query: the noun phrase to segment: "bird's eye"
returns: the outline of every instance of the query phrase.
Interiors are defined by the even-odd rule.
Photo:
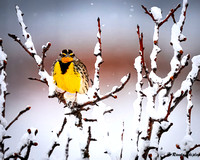
[[[61,57],[65,57],[66,55],[66,53],[61,53],[59,54]]]

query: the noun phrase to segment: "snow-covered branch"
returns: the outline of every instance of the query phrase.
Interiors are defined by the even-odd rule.
[[[3,41],[4,40],[0,39],[0,92],[1,90],[0,94],[1,92],[0,97],[0,111],[2,118],[5,117],[5,104],[7,92],[7,86],[5,81],[6,79],[6,75],[7,75],[5,71],[7,63],[7,56],[3,50]]]
[[[28,132],[24,134],[21,139],[18,145],[18,147],[17,152],[16,152],[12,154],[6,158],[4,159],[9,160],[11,158],[16,158],[14,159],[18,158],[22,160],[28,160],[29,157],[31,152],[31,148],[34,146],[36,146],[39,144],[36,141],[36,136],[38,132],[38,130],[34,128],[31,128],[26,131]]]
[[[32,57],[33,57],[38,67],[39,72],[38,73],[40,77],[39,81],[46,83],[49,87],[49,96],[55,96],[55,89],[56,87],[54,83],[53,82],[53,77],[48,74],[44,67],[44,60],[46,56],[46,52],[47,52],[51,45],[51,44],[49,41],[46,45],[42,46],[43,50],[43,53],[42,58],[38,55],[34,46],[34,44],[32,40],[31,34],[27,32],[27,27],[24,22],[23,17],[24,14],[22,12],[19,8],[19,6],[16,6],[16,11],[18,19],[19,22],[22,30],[23,35],[25,39],[25,43],[23,44],[19,38],[16,35],[12,34],[7,34],[12,38],[16,41],[16,42],[20,44],[25,51]],[[35,79],[33,80],[37,80],[39,79]]]
[[[6,151],[4,147],[4,140],[6,136],[6,130],[5,128],[7,124],[7,122],[5,118],[5,108],[6,100],[7,90],[6,77],[7,75],[5,71],[7,62],[7,56],[3,50],[3,41],[4,40],[0,39],[0,159],[3,159],[3,157]]]
[[[145,13],[149,15],[155,23],[154,33],[153,38],[153,49],[150,55],[151,65],[151,72],[149,73],[144,60],[143,34],[140,33],[139,26],[137,26],[137,33],[139,41],[140,50],[139,51],[139,56],[135,60],[134,66],[137,72],[138,77],[136,85],[137,98],[134,102],[135,117],[137,124],[146,124],[144,128],[136,127],[135,130],[136,135],[134,141],[137,147],[134,151],[136,154],[136,158],[142,159],[146,159],[148,157],[151,159],[156,159],[160,156],[163,159],[172,155],[169,153],[162,155],[158,154],[160,140],[163,134],[169,131],[173,123],[168,121],[168,118],[172,112],[183,98],[187,96],[188,103],[187,108],[187,124],[186,135],[183,141],[188,142],[186,146],[182,146],[182,150],[188,151],[192,148],[191,141],[192,143],[191,133],[192,135],[191,126],[191,112],[193,107],[192,98],[192,86],[195,80],[197,80],[198,75],[200,67],[200,60],[199,56],[192,57],[192,69],[189,73],[185,81],[182,82],[181,88],[174,93],[169,94],[173,85],[173,83],[180,73],[188,64],[190,57],[189,53],[182,57],[183,53],[183,50],[179,42],[185,41],[186,37],[182,33],[186,17],[186,13],[188,5],[187,0],[183,0],[183,5],[179,20],[177,23],[174,16],[175,11],[182,5],[179,4],[175,9],[171,9],[169,13],[163,21],[162,18],[162,13],[160,8],[156,7],[152,7],[149,12],[146,7],[142,6],[145,11]],[[158,45],[159,35],[159,28],[172,17],[174,24],[171,30],[171,40],[170,44],[173,46],[174,51],[174,55],[171,61],[171,69],[167,76],[163,78],[159,77],[156,73],[157,67],[156,61],[157,59],[157,55],[161,50]],[[146,111],[147,115],[143,119],[142,114],[142,102],[145,96],[147,99],[147,104]],[[144,77],[148,79],[148,87],[143,90],[143,79]],[[158,95],[158,103],[156,103],[156,98]],[[146,76],[142,76],[144,70]]]

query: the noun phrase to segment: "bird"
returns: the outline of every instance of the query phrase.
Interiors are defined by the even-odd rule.
[[[86,66],[82,63],[80,59],[77,58],[71,49],[63,49],[61,53],[59,55],[59,59],[56,60],[53,65],[53,73],[52,71],[53,76],[53,80],[55,84],[57,87],[65,92],[72,93],[86,94],[88,90],[89,84],[89,77],[88,72]]]

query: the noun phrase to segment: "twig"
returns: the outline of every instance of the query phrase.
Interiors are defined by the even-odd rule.
[[[167,113],[164,119],[166,122],[171,112],[170,111],[171,106],[173,98],[174,98],[173,95],[174,94],[171,94],[170,99],[170,101],[168,107]]]
[[[121,135],[121,141],[122,143],[120,155],[120,160],[122,159],[123,153],[123,148],[124,134],[124,130],[125,132],[124,125],[124,121],[123,123],[123,127]]]
[[[27,133],[25,133],[21,140],[21,144],[22,143],[20,148],[18,152],[13,154],[14,155],[11,155],[4,159],[17,158],[18,158],[22,160],[28,160],[29,156],[30,155],[32,146],[36,146],[39,144],[36,142],[34,142],[35,136],[37,135],[38,131],[37,129],[29,129],[28,128]],[[25,149],[26,149],[24,156],[21,156],[21,152]]]
[[[102,114],[105,115],[106,113],[110,113],[114,110],[112,109],[106,111]]]
[[[89,158],[90,157],[89,150],[90,143],[92,138],[91,131],[91,126],[89,126],[88,129],[88,135],[87,144],[84,150],[83,151],[83,158]]]
[[[46,52],[50,47],[51,45],[49,41],[46,46],[43,46],[43,54],[42,58],[38,55],[35,49],[30,33],[29,33],[26,31],[27,29],[26,25],[24,24],[22,11],[20,10],[18,6],[16,6],[16,12],[18,19],[19,23],[20,23],[23,35],[25,39],[25,43],[23,44],[17,36],[13,34],[8,34],[10,37],[20,44],[25,51],[32,57],[33,57],[37,65],[39,71],[40,81],[44,82],[45,83],[49,86],[49,97],[56,97],[55,94],[55,90],[56,86],[53,81],[53,77],[49,75],[45,69],[44,68],[44,59],[46,56]],[[58,97],[57,97],[58,99],[60,98]]]
[[[97,119],[90,119],[84,118],[82,119],[86,122],[97,122]]]
[[[121,84],[122,85],[115,88],[115,89],[110,92],[109,92],[102,96],[98,96],[100,97],[90,101],[88,101],[82,104],[78,104],[78,106],[76,107],[82,108],[86,106],[87,105],[96,105],[97,102],[101,101],[110,97],[113,97],[113,93],[114,94],[122,90],[126,84],[129,80],[130,78],[130,73],[129,75],[128,73],[127,78],[125,82]]]
[[[94,51],[94,55],[96,56],[95,69],[94,78],[94,82],[92,87],[94,91],[94,95],[95,93],[99,94],[100,90],[99,92],[100,88],[99,90],[99,77],[100,67],[103,62],[102,55],[102,48],[101,44],[102,46],[101,37],[101,29],[100,20],[99,16],[97,20],[98,24],[98,29],[97,36],[98,42],[96,44]]]
[[[146,77],[150,85],[150,86],[154,86],[153,85],[149,77],[149,73],[145,63],[144,57],[144,53],[143,38],[143,33],[140,33],[140,28],[138,24],[137,27],[137,31],[139,42],[139,44],[140,48],[139,53],[141,57],[141,63],[145,73],[145,77]]]
[[[49,41],[47,44],[42,46],[43,51],[42,54],[43,52],[42,56],[41,69],[41,71],[44,71],[44,61],[46,56],[46,52],[50,49],[51,45],[51,44]]]
[[[33,54],[26,48],[24,44],[23,45],[21,41],[16,35],[8,33],[8,36],[12,38],[12,40],[13,38],[15,42],[16,41],[28,54],[32,57],[34,57],[34,54]]]
[[[31,77],[27,79],[32,80],[33,80],[47,84],[47,81],[42,80],[37,78],[33,78]]]
[[[19,112],[18,115],[14,118],[15,119],[11,121],[5,129],[8,130],[11,125],[16,121],[19,120],[17,119],[32,108],[29,106],[27,108]]]
[[[166,22],[167,22],[171,15],[173,19],[174,13],[174,11],[175,13],[177,9],[181,7],[181,3],[180,5],[179,3],[175,9],[171,9],[170,12],[163,21],[158,24],[159,28],[161,26]]]
[[[200,144],[197,144],[195,145],[186,152],[185,156],[188,157],[190,152],[194,150],[199,147],[200,147]]]
[[[167,22],[171,15],[173,17],[174,16],[174,12],[179,8],[181,7],[181,3],[180,5],[179,3],[175,9],[171,9],[169,14],[168,14],[164,20],[158,23],[158,27],[162,26],[165,22]],[[149,15],[156,24],[157,22],[158,21],[154,18],[153,14],[148,11],[146,7],[142,5],[142,7],[145,11],[145,13]]]
[[[60,131],[56,134],[57,138],[59,138],[64,129],[65,125],[66,125],[67,121],[66,117],[65,117],[62,124]],[[55,140],[51,148],[48,153],[48,157],[50,157],[56,147],[60,145],[61,144],[58,144]]]
[[[35,142],[31,141],[30,142],[27,147],[27,151],[23,159],[26,160],[28,160],[31,150],[32,146],[36,146],[39,145]]]
[[[68,160],[69,154],[69,144],[72,139],[73,138],[68,138],[65,152],[66,158],[66,160]]]

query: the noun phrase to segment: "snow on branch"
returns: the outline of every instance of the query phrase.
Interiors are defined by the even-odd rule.
[[[6,159],[6,155],[5,153],[11,148],[7,147],[6,149],[5,141],[4,140],[11,138],[11,136],[7,134],[7,131],[10,127],[12,125],[17,121],[20,116],[27,112],[30,108],[29,106],[24,110],[21,111],[8,125],[7,122],[5,115],[6,103],[6,97],[8,94],[7,90],[6,77],[7,75],[5,71],[7,63],[7,56],[5,52],[3,50],[2,39],[0,39],[0,94],[0,112],[1,110],[0,119],[0,159],[4,159],[6,160],[12,158],[17,158],[24,159],[24,158],[28,159],[30,152],[31,147],[38,144],[34,143],[29,143],[29,146],[26,142],[27,145],[23,148],[28,148],[24,157],[22,157],[18,154],[17,153],[9,156]]]
[[[100,67],[103,62],[102,55],[102,49],[101,44],[102,46],[101,35],[101,29],[100,18],[97,19],[98,25],[97,40],[98,40],[95,47],[94,52],[95,57],[96,55],[95,70],[94,79],[93,84],[91,88],[89,88],[88,94],[88,98],[87,98],[83,100],[81,99],[81,95],[77,95],[77,101],[78,103],[76,107],[78,108],[82,108],[88,105],[96,105],[97,103],[97,102],[101,101],[110,97],[117,98],[116,93],[122,90],[129,80],[130,78],[130,73],[121,78],[121,85],[119,86],[114,86],[111,91],[103,95],[100,94],[99,80],[100,74],[99,76],[100,71]]]
[[[6,130],[5,128],[7,124],[7,122],[5,118],[5,111],[6,97],[8,93],[7,92],[6,76],[7,76],[5,69],[6,69],[7,61],[7,56],[3,50],[3,41],[4,40],[0,39],[0,159],[3,159],[3,155],[6,151],[4,147],[4,139],[9,138],[11,137],[6,135]]]
[[[19,22],[21,26],[23,35],[26,41],[23,44],[21,41],[16,35],[12,34],[8,34],[11,38],[15,40],[35,61],[38,68],[40,78],[28,78],[31,80],[35,80],[41,82],[45,84],[49,87],[49,97],[58,97],[59,101],[64,103],[65,113],[66,120],[73,121],[66,126],[73,128],[76,132],[70,131],[66,148],[66,157],[68,157],[68,151],[70,146],[70,142],[75,139],[70,136],[74,134],[84,134],[84,123],[90,122],[94,122],[98,123],[102,116],[107,113],[110,113],[114,110],[104,105],[101,101],[110,97],[117,98],[116,93],[122,90],[130,79],[130,73],[121,78],[121,85],[113,87],[111,91],[101,96],[99,83],[100,83],[99,77],[100,69],[101,64],[103,63],[102,54],[101,29],[100,18],[97,19],[98,25],[97,40],[98,40],[94,49],[94,56],[96,56],[95,69],[93,85],[89,89],[88,93],[83,95],[77,93],[74,95],[76,99],[72,102],[64,97],[65,92],[60,94],[55,92],[56,86],[53,82],[53,77],[46,72],[44,63],[45,61],[46,53],[49,49],[51,45],[50,41],[45,45],[42,46],[43,51],[41,56],[38,55],[35,49],[34,44],[31,37],[31,34],[27,32],[27,28],[24,22],[23,18],[23,14],[17,5],[16,7],[16,11]],[[100,116],[96,118],[92,119],[82,117],[82,111],[88,111],[92,106],[99,106],[101,109]],[[56,135],[48,152],[47,157],[51,156],[54,150],[59,144],[57,140],[59,139],[60,135],[63,131],[66,121],[64,121],[61,127],[61,131]],[[88,131],[88,135],[87,144],[84,144],[86,146],[81,151],[86,158],[89,154],[89,148],[91,140],[93,140],[91,133],[91,129],[89,126]],[[16,119],[19,117],[17,115]],[[84,142],[84,140],[80,140]]]
[[[175,11],[182,5],[178,4],[176,8],[171,9],[169,13],[163,21],[162,18],[162,13],[160,8],[156,7],[152,7],[150,11],[146,10],[148,9],[142,5],[142,7],[145,11],[145,13],[149,15],[155,23],[153,39],[153,49],[150,55],[151,63],[151,72],[148,72],[145,62],[144,57],[143,34],[144,33],[140,33],[140,28],[141,27],[137,26],[137,33],[139,41],[140,50],[139,51],[139,56],[135,60],[134,66],[137,72],[137,77],[138,75],[136,86],[137,98],[134,102],[134,109],[136,124],[139,124],[135,129],[136,137],[135,135],[134,142],[137,147],[133,148],[137,159],[147,159],[147,157],[151,159],[157,159],[159,156],[163,159],[172,155],[168,153],[161,155],[159,155],[160,140],[163,134],[169,131],[173,123],[169,122],[168,118],[172,112],[185,96],[188,102],[187,107],[187,123],[186,134],[180,147],[185,153],[186,158],[188,156],[189,152],[200,145],[193,145],[191,126],[191,114],[193,106],[192,99],[192,88],[193,84],[197,79],[200,68],[200,57],[199,55],[192,58],[192,68],[185,80],[182,83],[181,88],[174,93],[170,93],[172,87],[175,80],[179,75],[182,70],[187,66],[190,58],[190,54],[187,54],[182,57],[183,53],[183,50],[179,42],[185,41],[186,37],[182,33],[186,17],[186,13],[188,5],[187,0],[183,0],[183,5],[179,20],[177,23],[174,16]],[[159,35],[159,28],[172,17],[174,24],[171,30],[171,44],[174,50],[174,55],[170,63],[171,65],[171,69],[167,76],[162,78],[156,75],[157,66],[156,62],[158,53],[162,52],[158,45]],[[143,111],[142,103],[144,98],[147,98],[147,103],[146,112],[147,114],[144,119],[142,115]],[[142,78],[147,78],[148,82],[148,87],[144,89],[142,88],[144,83]],[[158,103],[155,101],[158,95]],[[143,77],[143,69],[145,74]],[[143,128],[141,124],[143,124]]]
[[[31,57],[33,57],[38,67],[40,79],[34,78],[30,78],[33,80],[37,80],[46,83],[49,87],[49,97],[54,96],[55,87],[56,87],[54,83],[53,82],[53,77],[49,75],[45,69],[44,64],[44,60],[46,56],[46,53],[49,49],[51,45],[51,44],[49,41],[46,45],[42,46],[43,52],[42,58],[38,55],[35,49],[34,44],[32,40],[31,34],[27,32],[27,27],[24,22],[23,19],[23,15],[24,15],[20,9],[19,10],[19,6],[16,6],[16,11],[18,19],[19,22],[22,29],[22,32],[25,39],[25,43],[23,44],[19,38],[16,35],[12,34],[7,34],[16,41]]]
[[[4,40],[0,39],[0,92],[1,90],[0,94],[1,92],[0,97],[0,112],[2,117],[5,117],[5,101],[7,93],[7,86],[5,81],[6,79],[6,75],[7,75],[5,71],[7,63],[7,56],[3,50],[3,44],[2,46],[3,41]]]
[[[27,160],[29,157],[31,152],[31,148],[34,146],[36,146],[39,144],[36,141],[36,136],[38,132],[38,130],[34,128],[31,128],[26,131],[28,132],[24,134],[21,139],[18,146],[17,152],[16,152],[12,154],[6,158],[5,159],[5,160],[9,160],[11,158],[18,158],[22,160]]]

